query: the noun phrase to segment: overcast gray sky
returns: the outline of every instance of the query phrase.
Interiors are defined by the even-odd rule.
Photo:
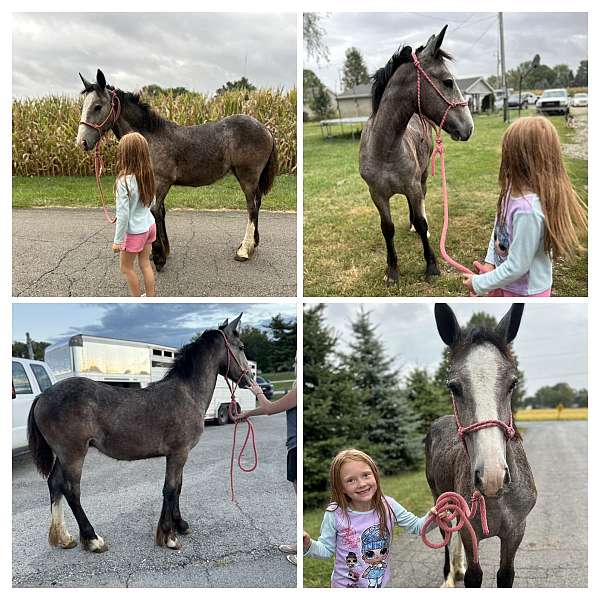
[[[458,13],[426,12],[412,13],[400,12],[396,13],[324,13],[320,23],[325,30],[325,40],[330,52],[330,62],[318,64],[304,56],[304,67],[313,70],[332,91],[340,91],[339,85],[347,48],[354,46],[360,49],[370,74],[384,65],[399,46],[406,44],[415,48],[426,43],[430,35],[438,33],[444,25],[449,24],[443,46],[455,59],[451,69],[457,78],[476,76],[487,76],[497,74],[497,63],[499,32],[497,13]],[[581,60],[587,60],[587,13],[504,13],[505,58],[507,70],[533,58],[536,53],[540,55],[542,64],[552,67],[558,64],[568,64],[575,74]]]
[[[533,394],[540,387],[565,381],[576,389],[587,388],[587,306],[583,303],[555,303],[533,304],[526,305],[519,332],[514,343],[520,366],[525,375],[525,386],[528,394]],[[326,323],[336,331],[339,341],[338,350],[347,351],[351,335],[350,323],[362,306],[371,313],[371,321],[378,327],[377,331],[389,355],[395,359],[395,365],[404,375],[416,367],[427,368],[432,374],[439,364],[444,346],[438,334],[433,313],[434,307],[433,303],[339,304],[326,304],[325,314]],[[510,305],[502,303],[469,303],[450,303],[460,324],[464,326],[474,312],[484,311],[500,320],[508,310]]]
[[[148,84],[157,84],[163,87],[183,87],[200,92],[211,93],[225,83],[246,76],[256,87],[288,89],[296,85],[296,15],[291,13],[246,14],[241,13],[14,13],[13,18],[13,97],[21,98],[54,94],[78,94],[83,88],[77,72],[94,81],[97,69],[101,68],[108,82],[126,91],[135,91]]]
[[[266,327],[272,316],[280,314],[287,319],[296,319],[296,304],[283,302],[274,304],[260,303],[251,304],[243,303],[76,303],[13,304],[13,325],[12,340],[25,341],[25,333],[29,331],[33,340],[40,341],[56,342],[79,333],[129,340],[142,341],[177,347],[187,343],[193,335],[208,328],[215,328],[226,318],[233,319],[243,312],[242,326]]]

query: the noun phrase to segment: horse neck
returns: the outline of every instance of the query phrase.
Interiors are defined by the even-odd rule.
[[[119,118],[113,126],[112,130],[116,138],[120,140],[125,134],[133,132],[143,132],[142,123],[142,109],[123,97],[121,100],[121,113]]]
[[[414,68],[412,64],[407,64],[399,67],[389,81],[384,92],[372,125],[372,134],[374,158],[389,163],[392,157],[398,157],[394,152],[390,156],[390,151],[402,141],[409,122],[416,110],[417,105],[416,78],[413,72]]]

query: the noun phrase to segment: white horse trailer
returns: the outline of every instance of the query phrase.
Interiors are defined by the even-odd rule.
[[[176,348],[156,344],[78,334],[64,341],[47,347],[45,351],[45,360],[52,369],[57,381],[72,377],[85,377],[111,385],[133,388],[142,388],[163,378],[173,363],[177,352]],[[219,375],[211,403],[206,411],[205,420],[214,419],[220,424],[227,424],[229,405],[231,401],[229,389],[223,377]],[[246,389],[237,389],[236,400],[240,410],[250,410],[256,406],[256,401],[253,393]],[[256,374],[256,364],[249,361],[254,377]]]

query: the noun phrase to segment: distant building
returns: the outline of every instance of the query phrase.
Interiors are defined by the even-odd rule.
[[[337,95],[337,101],[340,117],[343,118],[370,116],[372,111],[371,88],[371,84],[360,84]],[[494,89],[487,83],[482,76],[459,79],[455,80],[462,94],[469,103],[470,110],[475,113],[480,112],[487,107],[493,108],[494,100]],[[484,101],[485,97],[489,97],[488,99]]]
[[[304,96],[303,101],[303,112],[304,120],[314,119],[318,117],[315,112],[311,109],[309,105],[309,101],[312,97],[313,91],[316,88],[312,88],[305,89],[303,93]],[[331,112],[333,113],[337,111],[336,104],[336,98],[335,93],[326,87],[326,92],[329,97],[330,101]]]

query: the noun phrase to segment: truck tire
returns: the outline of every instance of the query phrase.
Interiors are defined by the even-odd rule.
[[[229,409],[229,404],[225,403],[220,405],[218,409],[216,421],[218,425],[226,425],[229,421],[229,417],[228,413]]]

